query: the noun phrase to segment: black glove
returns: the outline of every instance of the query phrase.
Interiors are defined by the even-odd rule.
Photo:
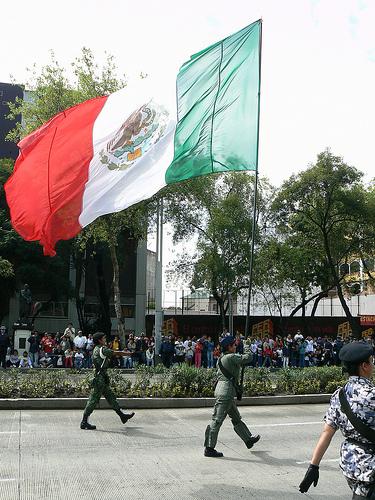
[[[303,480],[300,484],[299,487],[299,491],[303,493],[306,493],[310,487],[312,483],[314,483],[314,487],[316,487],[318,482],[319,476],[319,466],[311,464],[310,464]]]

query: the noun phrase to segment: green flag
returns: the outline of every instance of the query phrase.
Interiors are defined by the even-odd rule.
[[[241,170],[257,170],[260,84],[260,57],[261,21],[259,20],[238,32],[194,55],[181,68],[177,77],[177,98],[178,122],[176,128],[174,143],[174,159],[167,170],[165,179],[168,184],[211,173]]]

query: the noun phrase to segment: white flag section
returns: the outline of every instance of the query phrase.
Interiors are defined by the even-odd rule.
[[[84,188],[82,210],[79,219],[80,226],[84,227],[102,215],[123,210],[132,205],[151,197],[166,185],[165,173],[173,158],[173,142],[176,122],[171,117],[176,115],[163,103],[153,97],[156,90],[151,88],[152,83],[142,80],[135,86],[125,88],[109,96],[94,124],[93,131],[93,157],[89,165],[88,180]]]
[[[70,239],[80,232],[82,228],[102,215],[122,210],[157,193],[166,184],[165,174],[173,158],[173,141],[175,124],[172,118],[176,116],[174,93],[147,78],[136,82],[111,95],[91,99],[61,112],[20,142],[20,153],[12,175],[5,185],[6,194],[13,226],[24,239],[31,241],[39,240],[46,255],[55,255],[57,241]],[[169,103],[163,96],[168,96]]]

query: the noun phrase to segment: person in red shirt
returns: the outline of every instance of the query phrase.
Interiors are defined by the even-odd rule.
[[[263,367],[268,366],[266,367],[270,367],[272,363],[271,362],[272,353],[272,349],[269,343],[268,344],[268,339],[267,337],[265,341],[263,344],[263,356],[264,360],[263,363]]]
[[[220,357],[221,353],[220,345],[218,344],[215,348],[213,352],[214,365],[214,369],[215,367],[216,369],[217,361]]]
[[[43,337],[41,341],[41,345],[44,352],[51,354],[55,346],[55,342],[51,334],[46,332]]]
[[[195,367],[198,368],[201,366],[202,356],[203,344],[200,340],[196,343],[195,348]]]

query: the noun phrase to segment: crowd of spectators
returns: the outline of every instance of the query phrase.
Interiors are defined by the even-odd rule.
[[[344,341],[339,335],[334,339],[327,337],[318,337],[306,336],[305,338],[299,330],[294,336],[290,334],[284,337],[278,336],[274,338],[266,337],[262,339],[254,338],[246,340],[245,343],[253,354],[252,366],[256,367],[299,368],[303,368],[313,366],[325,366],[340,365],[339,353],[344,344],[350,341],[350,338]]]
[[[236,331],[236,353],[243,354],[249,352],[253,354],[251,366],[256,367],[293,368],[302,367],[340,365],[339,353],[344,344],[351,339],[342,340],[340,336],[335,338],[304,336],[298,330],[295,335],[257,338],[246,338]],[[93,338],[91,334],[86,337],[81,330],[76,331],[70,322],[64,332],[53,334],[46,332],[42,335],[36,331],[32,332],[28,339],[28,351],[20,352],[11,348],[9,338],[5,332],[5,327],[0,327],[0,366],[26,368],[72,368],[79,369],[92,367]],[[183,338],[171,336],[162,337],[160,346],[156,354],[154,337],[147,337],[144,332],[139,335],[129,334],[123,345],[118,336],[113,337],[108,346],[115,351],[126,350],[129,356],[113,358],[113,367],[124,368],[133,368],[138,365],[155,366],[155,355],[159,356],[161,361],[166,368],[176,364],[185,363],[190,366],[209,368],[215,368],[220,354],[220,340],[230,333],[225,330],[216,342],[209,336]]]
[[[235,335],[236,341],[236,352],[240,354],[251,352],[253,355],[250,367],[295,368],[302,368],[314,366],[325,366],[340,365],[339,352],[345,343],[352,341],[351,337],[344,340],[339,336],[335,338],[327,337],[321,337],[303,336],[301,332],[297,331],[296,335],[278,336],[274,338],[267,336],[260,338],[250,337],[246,338],[237,331]],[[219,337],[219,341],[215,344],[210,337],[203,336],[199,339],[188,337],[185,341],[181,338],[174,339],[173,337],[164,338],[159,352],[163,364],[168,367],[175,363],[180,363],[184,362],[190,365],[209,368],[216,367],[217,360],[220,356],[220,342],[225,335],[229,335],[229,332],[225,331]],[[367,340],[373,343],[372,339]]]
[[[8,352],[6,362],[7,367],[34,368],[86,368],[92,368],[92,362],[93,340],[92,335],[85,336],[81,331],[76,332],[71,322],[63,333],[58,332],[54,334],[47,332],[43,334],[33,330],[27,339],[28,349],[20,353],[15,349],[8,348]]]

